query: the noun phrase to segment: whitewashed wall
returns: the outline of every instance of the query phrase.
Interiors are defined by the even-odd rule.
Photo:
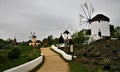
[[[93,37],[93,39],[99,39],[100,37],[98,36],[99,28],[101,32],[101,36],[110,36],[110,31],[109,22],[105,21],[99,21],[101,22],[95,21],[91,23],[91,34]]]
[[[36,67],[41,63],[42,63],[43,59],[43,56],[41,56],[31,61],[16,67],[3,71],[5,72],[28,72]]]
[[[68,60],[72,60],[72,56],[67,54],[63,51],[57,48],[56,46],[52,45],[51,48],[55,51],[62,55],[64,59]]]

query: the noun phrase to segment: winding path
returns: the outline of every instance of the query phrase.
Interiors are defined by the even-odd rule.
[[[49,48],[41,48],[41,50],[45,57],[45,61],[43,65],[37,72],[69,72],[69,68],[68,63],[65,62],[58,54],[54,52]]]

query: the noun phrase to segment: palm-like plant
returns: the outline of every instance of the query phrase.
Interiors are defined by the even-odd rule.
[[[105,62],[104,69],[106,70],[110,70],[111,68],[111,63],[110,65],[111,61],[110,57],[105,57],[107,58],[103,58],[104,64]]]

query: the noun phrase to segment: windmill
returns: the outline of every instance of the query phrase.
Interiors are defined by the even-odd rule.
[[[35,32],[31,32],[31,36],[28,37],[31,38],[31,43],[30,41],[29,45],[35,47],[39,45],[40,45],[40,40],[39,42],[36,38],[38,37],[35,36]]]
[[[30,38],[36,38],[35,33],[36,32],[31,32],[31,36],[28,37]]]
[[[94,9],[91,3],[88,4],[86,1],[85,3],[81,5],[81,9],[82,7],[83,14],[80,14],[79,12],[80,22],[80,26],[86,24],[87,28],[89,29],[92,19],[92,16],[94,12]]]
[[[36,39],[35,32],[31,32],[31,36],[28,37],[31,38],[32,42],[35,43],[36,43]]]
[[[64,32],[60,35],[62,35],[64,39],[68,39],[68,35],[71,33],[67,30],[70,28],[71,24],[70,23],[66,29],[64,26],[60,26],[57,28],[63,31]]]

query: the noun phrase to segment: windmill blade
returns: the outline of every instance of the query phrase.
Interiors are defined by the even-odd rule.
[[[35,32],[32,34],[35,35]]]
[[[64,31],[62,28],[58,27],[58,29],[61,29],[59,30]]]
[[[88,10],[87,2],[85,2],[84,7]]]
[[[95,10],[92,5],[90,2],[90,19],[93,14]]]
[[[89,8],[88,7],[87,0],[84,5],[83,5],[87,11],[87,12],[86,15],[87,13],[89,20],[91,18],[91,14]]]
[[[79,13],[80,23],[81,23],[84,18],[87,19],[86,17]]]
[[[92,24],[88,24],[88,29],[90,29],[90,25]]]
[[[65,30],[65,27],[61,25],[58,25],[62,28],[61,29]]]
[[[90,2],[91,10],[92,12],[91,13],[93,14],[95,10]]]
[[[86,23],[87,30],[88,29],[90,29],[90,25],[92,24]]]
[[[81,7],[87,19],[89,19],[89,18],[86,12],[85,11],[84,7],[81,5]]]
[[[82,19],[83,18],[87,19],[88,18],[79,13],[79,15]]]
[[[81,23],[83,24],[78,24],[81,26],[85,24],[86,23]]]
[[[66,30],[68,30],[68,29],[71,25],[70,23]]]
[[[32,33],[31,31],[31,35],[34,35]]]
[[[82,23],[78,24],[81,26],[86,24],[86,21],[82,21]]]
[[[32,38],[30,35],[29,38]]]

